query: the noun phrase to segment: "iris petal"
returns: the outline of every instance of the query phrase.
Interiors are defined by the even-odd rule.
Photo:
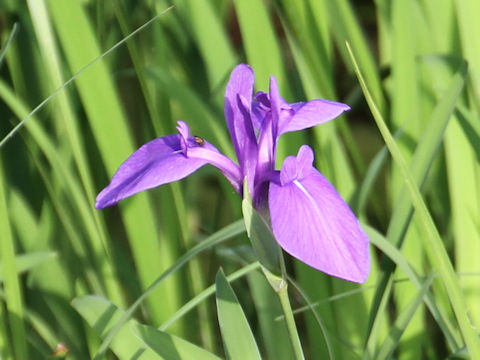
[[[179,134],[171,135],[155,139],[143,145],[128,158],[119,168],[106,188],[102,190],[97,197],[95,207],[101,209],[115,204],[121,200],[142,191],[185,178],[207,163],[214,165],[223,173],[232,184],[237,192],[241,192],[241,184],[243,180],[240,170],[237,165],[217,150],[213,145],[202,139],[199,144],[197,139],[189,135],[189,130],[186,123],[179,121],[178,126]]]
[[[241,169],[244,171],[245,167],[252,164],[245,164],[252,156],[251,152],[256,151],[256,138],[250,114],[252,101],[254,78],[253,70],[247,65],[239,64],[232,72],[226,88],[224,108],[225,116],[227,124]]]
[[[104,189],[100,193],[97,197],[95,207],[101,209],[115,204],[125,198],[144,190],[149,189],[184,178],[206,164],[207,160],[197,159],[192,159],[185,156],[182,147],[183,136],[176,134],[160,138],[155,139],[143,145],[128,158],[119,168],[113,177],[109,185]]]
[[[302,146],[297,157],[290,157],[286,159],[280,174],[280,183],[271,183],[269,190],[269,202],[270,214],[273,231],[278,242],[285,251],[310,266],[331,275],[347,280],[361,283],[365,281],[369,272],[369,257],[368,238],[360,226],[355,216],[349,207],[326,178],[310,165],[314,155],[308,146]],[[309,162],[310,169],[306,169]]]
[[[342,103],[321,99],[318,99],[307,102],[289,104],[293,111],[293,116],[289,117],[282,117],[279,126],[279,135],[289,132],[296,131],[312,127],[331,120],[337,117],[346,111],[350,110],[349,106]]]

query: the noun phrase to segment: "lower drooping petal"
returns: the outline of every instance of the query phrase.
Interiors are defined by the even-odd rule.
[[[97,197],[95,207],[101,209],[115,204],[123,199],[141,191],[149,189],[184,178],[206,164],[207,160],[187,158],[184,153],[181,146],[182,135],[175,134],[160,138],[155,139],[143,145],[128,158],[119,168],[113,177],[109,185],[99,193]]]
[[[106,188],[100,192],[97,197],[95,207],[101,209],[115,204],[121,200],[142,191],[149,189],[184,178],[206,164],[211,164],[218,168],[230,182],[237,192],[241,193],[241,184],[243,180],[239,167],[232,161],[220,152],[212,145],[203,139],[189,135],[189,129],[186,123],[179,121],[178,126],[179,134],[171,135],[155,139],[145,144],[132,154],[119,168]]]
[[[312,167],[310,171],[306,171],[305,163],[309,158],[313,159],[312,150],[304,145],[300,150],[297,158],[287,158],[281,170],[280,179],[286,180],[270,184],[269,195],[269,207],[272,226],[275,237],[283,249],[290,254],[310,266],[331,275],[350,281],[361,283],[367,279],[370,268],[368,238],[360,226],[355,216],[349,207],[325,177]],[[296,173],[305,175],[293,179],[291,175]]]

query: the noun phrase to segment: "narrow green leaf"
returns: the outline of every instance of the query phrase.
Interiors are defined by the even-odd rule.
[[[400,338],[422,303],[427,292],[433,280],[433,275],[431,274],[425,281],[417,296],[413,299],[411,301],[400,314],[393,325],[387,338],[374,358],[378,360],[382,360],[390,358],[395,349],[398,345]]]
[[[29,271],[31,269],[53,258],[57,257],[57,253],[53,252],[37,252],[35,253],[31,253],[19,255],[15,257],[15,267],[18,274]],[[3,280],[3,264],[4,263],[0,262],[0,284]]]
[[[372,96],[376,103],[382,115],[386,114],[386,104],[382,90],[380,78],[376,69],[376,64],[369,46],[356,17],[353,9],[348,0],[326,1],[326,2],[329,13],[331,19],[334,19],[331,24],[333,28],[332,32],[335,37],[339,49],[344,57],[346,63],[348,64],[348,55],[345,51],[345,47],[343,46],[346,41],[350,43],[353,50],[358,56],[358,62],[365,73],[365,80],[372,92]]]
[[[394,262],[397,267],[407,276],[412,284],[420,291],[422,287],[422,280],[413,267],[409,264],[408,260],[404,255],[376,230],[368,226],[364,225],[363,226],[371,241],[383,254],[387,255],[390,260]],[[437,303],[437,299],[429,291],[426,295],[424,300],[432,316],[435,320],[442,331],[449,345],[453,349],[457,349],[457,344],[461,341],[458,337],[456,329],[447,315]],[[373,313],[376,309],[372,308]]]
[[[98,62],[82,73],[75,82],[91,128],[102,159],[109,175],[113,175],[117,168],[135,149],[132,132],[129,126],[110,72],[105,62]],[[125,225],[142,290],[146,289],[164,269],[174,262],[171,245],[167,242],[160,248],[154,210],[145,193],[137,195],[128,201],[128,206],[120,204],[122,219]],[[49,0],[48,8],[62,47],[72,73],[75,73],[101,55],[100,48],[86,11],[80,2],[65,0]],[[169,281],[147,300],[148,310],[155,322],[161,322],[178,304],[179,283]],[[161,290],[168,292],[172,295],[167,299],[163,298]],[[89,199],[93,205],[95,199]]]
[[[480,342],[476,333],[471,325],[467,315],[468,313],[465,303],[464,297],[458,283],[458,279],[454,272],[453,266],[449,259],[437,229],[421,195],[414,178],[399,150],[385,122],[374,101],[364,80],[354,56],[350,48],[347,43],[347,47],[357,75],[368,104],[379,129],[396,164],[399,168],[405,180],[414,208],[417,211],[425,236],[420,237],[423,242],[423,247],[427,254],[431,263],[439,274],[443,282],[453,309],[461,331],[470,353],[473,358],[480,358]]]
[[[457,12],[457,18],[462,46],[463,55],[468,62],[472,65],[470,71],[470,76],[472,80],[473,99],[477,107],[477,111],[480,111],[480,70],[478,66],[480,62],[480,39],[476,36],[471,35],[480,33],[480,25],[477,14],[480,14],[480,3],[476,0],[458,0],[453,3],[455,3]]]
[[[3,47],[0,50],[0,68],[1,68],[5,56],[9,47],[16,35],[18,30],[18,26],[17,23],[15,23],[9,36]]]
[[[215,360],[220,358],[213,354],[183,339],[146,325],[137,324],[133,327],[133,331],[144,344],[163,359],[168,360],[186,360],[190,359],[201,360]]]
[[[165,330],[169,328],[172,324],[183,316],[197,306],[207,298],[215,293],[216,289],[215,285],[211,285],[198,294],[184,305],[178,310],[166,321],[160,326],[159,330]],[[248,274],[255,270],[260,269],[260,264],[256,262],[242,268],[231,274],[226,277],[229,283]]]
[[[12,235],[7,206],[5,177],[3,173],[3,164],[0,158],[0,254],[0,258],[3,266],[3,284],[5,292],[5,297],[7,316],[9,321],[10,333],[13,342],[10,346],[15,359],[22,360],[26,360],[29,358],[24,321],[24,310],[22,290],[21,290],[17,266],[15,259],[15,250],[14,239]]]
[[[95,359],[99,359],[104,353],[112,340],[118,332],[153,290],[167,278],[176,272],[186,264],[191,259],[203,251],[211,247],[219,244],[245,231],[243,220],[237,220],[237,221],[216,232],[202,242],[193,247],[182,256],[171,266],[158,277],[149,287],[125,312],[118,320],[111,332],[106,336],[98,350]]]
[[[251,203],[251,199],[247,196],[242,202],[242,208],[246,229],[256,255],[260,263],[271,272],[281,277],[280,258],[281,251],[272,232],[264,219],[253,207]],[[244,193],[248,195],[248,190],[246,184],[244,187]]]
[[[261,359],[259,351],[254,337],[244,313],[233,290],[229,284],[222,270],[218,270],[216,278],[216,289],[217,307],[219,322],[226,354],[228,359],[237,360]]]
[[[452,79],[446,92],[441,97],[430,118],[424,130],[423,140],[419,143],[413,156],[410,168],[415,179],[417,186],[421,187],[424,183],[436,153],[441,143],[446,128],[464,84],[466,68],[466,64],[463,63],[456,74]],[[399,248],[401,248],[404,240],[405,234],[410,223],[413,212],[413,207],[409,196],[407,187],[404,185],[402,190],[395,205],[386,236]],[[382,277],[376,293],[375,304],[370,314],[370,328],[367,342],[371,348],[375,346],[378,328],[382,322],[385,315],[385,308],[392,289],[391,285],[393,280],[391,273],[394,269],[393,265],[384,264],[385,273]]]
[[[283,62],[283,57],[275,34],[274,27],[269,17],[265,2],[253,0],[233,0],[237,14],[240,28],[248,62],[255,70],[256,78],[256,87],[259,89],[268,89],[270,75],[276,76],[281,92],[285,98],[289,98],[289,89]]]
[[[235,65],[236,58],[220,21],[216,13],[212,2],[208,0],[186,0],[186,7],[188,10],[188,15],[194,38],[196,39],[206,66],[211,89],[216,89],[220,84],[224,82],[228,75]]]
[[[72,305],[76,310],[94,330],[98,336],[104,339],[124,313],[113,304],[104,298],[97,296],[90,296],[89,295],[76,298],[72,301]],[[129,320],[115,335],[110,345],[111,350],[121,359],[137,359],[148,360],[163,359],[153,351],[145,348],[143,342],[133,335],[130,326],[137,323],[133,320]]]
[[[280,360],[290,360],[294,358],[294,354],[290,346],[278,346],[278,344],[287,344],[290,342],[287,329],[284,321],[275,321],[275,318],[282,314],[281,306],[277,295],[268,281],[261,272],[252,272],[247,278],[252,301],[255,308],[259,326],[259,330],[257,338],[262,340],[264,347],[264,358]]]

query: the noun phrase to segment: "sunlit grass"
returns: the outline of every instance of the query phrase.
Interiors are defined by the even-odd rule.
[[[239,353],[232,334],[241,328],[242,339],[255,358],[257,345],[262,358],[291,359],[293,355],[279,300],[259,269],[241,219],[241,200],[214,168],[206,168],[187,179],[136,196],[111,209],[99,211],[93,207],[97,193],[105,187],[120,163],[143,142],[174,132],[176,120],[187,120],[195,134],[207,139],[227,155],[234,154],[223,118],[223,90],[233,66],[244,61],[254,67],[258,90],[268,90],[268,75],[276,75],[283,96],[290,102],[324,98],[347,102],[353,109],[338,120],[283,138],[280,144],[278,164],[308,142],[316,152],[317,165],[355,209],[372,241],[372,271],[366,284],[357,285],[322,274],[287,256],[286,270],[294,283],[288,288],[302,348],[307,359],[340,359],[379,358],[440,359],[462,352],[479,357],[480,293],[480,206],[479,151],[480,73],[478,23],[475,16],[480,10],[476,0],[381,0],[363,5],[345,0],[268,1],[242,0],[109,1],[29,0],[0,2],[0,178],[0,357],[7,359],[43,359],[55,353],[58,343],[68,347],[67,359],[131,357],[140,350],[142,359],[226,356]],[[358,81],[345,42],[349,43],[364,82]],[[231,327],[230,319],[246,319],[239,328]],[[221,319],[230,325],[219,330],[217,308]],[[393,159],[382,148],[384,138]]]

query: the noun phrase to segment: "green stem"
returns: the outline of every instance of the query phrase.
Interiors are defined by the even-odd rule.
[[[290,303],[288,293],[288,286],[286,282],[284,282],[284,285],[279,288],[276,292],[279,298],[284,315],[291,344],[293,348],[296,360],[301,360],[305,359],[304,356],[301,343],[299,337]]]

